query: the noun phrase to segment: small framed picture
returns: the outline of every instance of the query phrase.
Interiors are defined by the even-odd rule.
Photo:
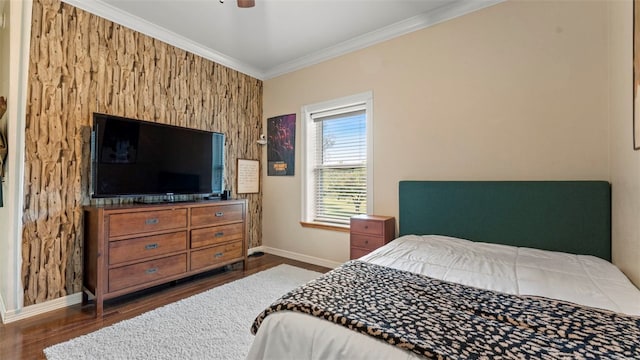
[[[238,159],[237,166],[237,193],[259,193],[259,160]]]

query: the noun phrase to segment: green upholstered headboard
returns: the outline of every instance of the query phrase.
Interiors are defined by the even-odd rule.
[[[596,256],[611,261],[611,195],[610,184],[605,181],[400,181],[399,186],[399,235],[416,234],[420,235],[433,234],[451,236],[470,240]]]

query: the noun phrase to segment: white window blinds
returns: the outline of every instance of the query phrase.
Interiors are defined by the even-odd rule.
[[[312,126],[310,130],[313,160],[312,168],[313,172],[313,192],[312,221],[339,224],[349,224],[350,217],[357,214],[367,213],[367,128],[365,105],[358,105],[325,111],[311,113]]]

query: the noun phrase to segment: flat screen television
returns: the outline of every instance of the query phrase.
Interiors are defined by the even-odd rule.
[[[97,113],[94,113],[91,145],[92,181],[91,197],[125,197],[190,194],[190,195],[203,194],[218,196],[223,190],[225,134],[199,130]]]

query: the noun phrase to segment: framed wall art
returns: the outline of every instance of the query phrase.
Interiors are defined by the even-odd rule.
[[[259,161],[257,160],[238,159],[237,166],[237,194],[246,193],[259,193]]]
[[[295,141],[296,119],[296,114],[289,114],[273,117],[267,119],[267,153],[268,167],[267,176],[293,176],[295,173]]]

